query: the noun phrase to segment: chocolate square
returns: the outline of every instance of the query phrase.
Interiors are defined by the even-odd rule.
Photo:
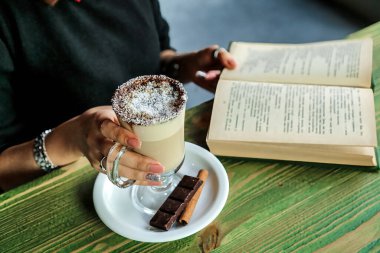
[[[200,179],[196,177],[192,177],[187,175],[185,175],[181,180],[178,185],[180,187],[188,188],[189,189],[193,189],[197,187],[197,184],[199,184]]]
[[[187,202],[189,198],[189,194],[193,191],[190,189],[185,188],[181,187],[178,187],[178,185],[170,195],[169,198],[177,200],[183,202]]]
[[[150,221],[150,225],[167,231],[169,230],[176,220],[177,219],[177,215],[171,214],[166,213],[159,210],[156,213],[152,218]]]
[[[184,204],[183,202],[168,198],[163,204],[160,208],[160,211],[166,212],[167,213],[180,215],[180,214],[183,210],[185,206],[185,202]]]

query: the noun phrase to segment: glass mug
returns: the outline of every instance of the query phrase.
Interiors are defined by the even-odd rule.
[[[134,185],[132,188],[132,200],[135,207],[144,212],[150,214],[154,214],[179,182],[180,178],[175,174],[179,169],[183,162],[185,154],[184,129],[185,107],[187,98],[185,89],[180,82],[163,75],[146,75],[131,79],[117,88],[112,99],[112,107],[119,119],[121,126],[136,134],[141,142],[141,147],[132,150],[138,153],[152,158],[158,161],[165,167],[165,171],[160,175],[161,186],[140,186]],[[107,173],[110,180],[116,185],[120,187],[127,187],[135,182],[129,179],[124,179],[118,175],[118,162],[128,148],[116,142],[109,152],[107,159]]]

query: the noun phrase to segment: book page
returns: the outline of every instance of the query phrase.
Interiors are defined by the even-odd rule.
[[[277,143],[310,144],[349,145],[373,147],[377,144],[373,91],[369,89],[332,86],[325,86],[294,84],[278,84],[220,80],[215,97],[209,133],[209,138],[213,140],[230,141]]]
[[[230,48],[230,52],[236,59],[238,63],[238,67],[233,70],[224,69],[220,79],[288,83],[299,83],[367,87],[371,87],[372,59],[372,41],[370,38],[361,40],[343,40],[302,44],[273,44],[255,43],[233,42]]]

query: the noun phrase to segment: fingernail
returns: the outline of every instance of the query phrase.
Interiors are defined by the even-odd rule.
[[[150,164],[149,167],[150,172],[157,173],[162,173],[164,171],[164,167],[160,164]]]
[[[234,67],[238,64],[237,63],[234,59],[229,59],[228,58],[227,63],[230,67]]]
[[[140,148],[141,146],[141,142],[140,144],[139,140],[132,138],[133,139],[128,139],[128,142],[127,140],[128,145],[129,145],[134,148]]]
[[[207,75],[205,72],[201,71],[197,71],[195,74],[196,77],[198,78],[205,79]]]
[[[161,176],[158,174],[148,173],[145,178],[148,180],[157,182],[161,181]]]
[[[148,184],[150,186],[161,186],[162,184],[162,182],[160,181],[149,181]]]

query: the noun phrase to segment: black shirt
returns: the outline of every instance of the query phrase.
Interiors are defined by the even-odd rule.
[[[55,7],[51,7],[39,0],[0,0],[0,150],[17,143],[31,139],[45,129],[52,128],[89,108],[100,105],[110,104],[110,99],[116,87],[129,79],[138,75],[159,73],[159,51],[170,48],[167,23],[161,16],[158,2],[154,0],[82,0],[79,4],[74,0],[60,0]]]

